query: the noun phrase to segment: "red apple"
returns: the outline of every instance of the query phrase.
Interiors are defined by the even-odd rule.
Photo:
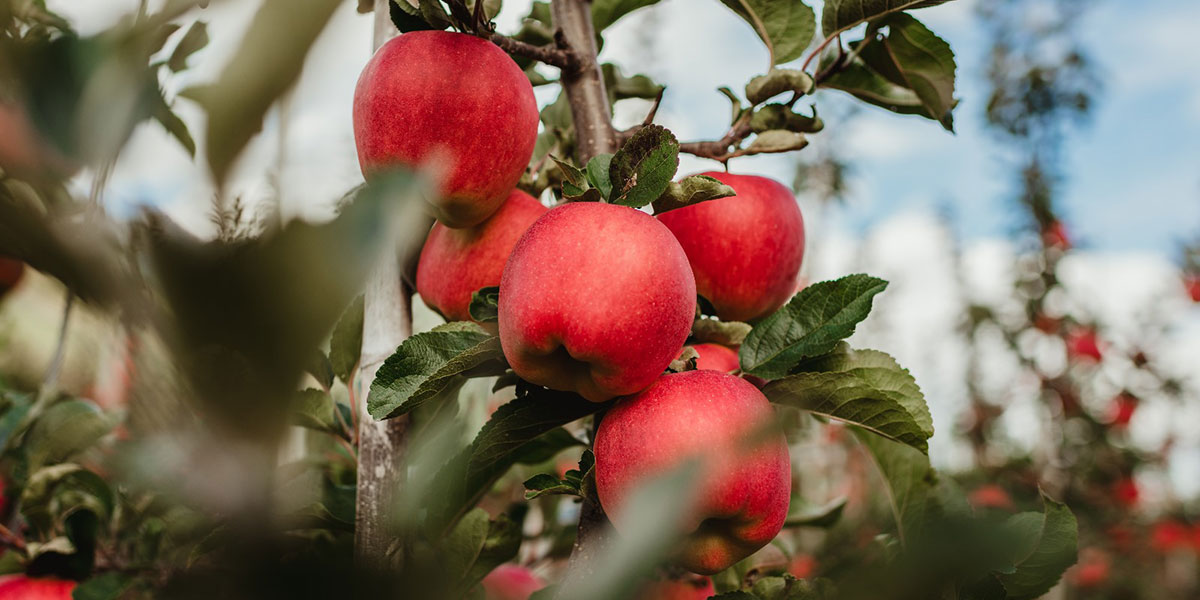
[[[480,288],[499,285],[505,263],[520,236],[547,210],[539,201],[523,191],[513,190],[498,211],[481,224],[473,228],[453,229],[437,223],[433,226],[422,250],[417,268],[416,287],[423,300],[450,321],[472,320],[468,310],[472,294]]]
[[[1192,274],[1185,277],[1184,282],[1185,288],[1189,296],[1194,303],[1200,303],[1200,274]]]
[[[789,562],[788,569],[788,573],[799,579],[807,579],[811,577],[816,573],[817,561],[811,554],[801,553],[794,556]]]
[[[1058,220],[1053,221],[1043,229],[1042,236],[1043,242],[1046,247],[1056,248],[1064,251],[1071,248],[1071,241],[1063,224]]]
[[[486,600],[527,600],[535,592],[545,587],[546,582],[526,567],[514,564],[503,564],[492,570],[482,581]]]
[[[1108,580],[1111,561],[1104,551],[1094,548],[1086,548],[1079,552],[1079,563],[1073,568],[1071,578],[1075,585],[1081,588],[1095,587],[1101,585]]]
[[[20,573],[14,575],[0,576],[0,598],[7,600],[71,600],[73,591],[78,582],[51,578],[32,578]]]
[[[1151,545],[1154,550],[1160,553],[1166,554],[1181,548],[1185,548],[1191,544],[1191,532],[1187,526],[1177,521],[1171,520],[1164,520],[1155,524],[1151,533]]]
[[[642,393],[620,400],[605,416],[597,432],[594,445],[596,488],[600,502],[619,533],[628,526],[625,502],[640,485],[689,460],[700,460],[701,473],[690,503],[680,505],[686,535],[675,558],[681,567],[700,574],[713,574],[736,563],[770,542],[780,530],[787,515],[791,483],[788,447],[782,431],[764,435],[774,416],[771,405],[755,386],[736,376],[706,369],[664,375]]]
[[[1102,354],[1095,330],[1090,327],[1081,327],[1073,330],[1067,334],[1066,339],[1068,354],[1071,358],[1088,362],[1097,362],[1101,360]]]
[[[1140,496],[1140,491],[1136,482],[1130,477],[1123,477],[1113,484],[1112,491],[1112,496],[1115,502],[1120,506],[1126,508],[1132,508],[1138,503]]]
[[[4,296],[16,286],[22,277],[24,270],[24,263],[16,259],[0,256],[0,299]]]
[[[438,198],[433,204],[436,218],[449,227],[470,227],[483,221],[500,207],[528,165],[535,144],[539,118],[532,87],[526,75],[506,53],[488,41],[471,35],[441,31],[414,31],[394,38],[382,46],[364,68],[357,85],[353,105],[354,131],[360,165],[365,175],[397,165],[415,166],[432,162],[442,170]]]
[[[499,296],[499,333],[504,355],[516,374],[530,382],[557,390],[572,391],[597,402],[640,391],[652,383],[677,356],[690,331],[695,312],[695,285],[685,254],[668,229],[644,212],[618,205],[584,202],[562,205],[547,212],[521,236],[504,267]]]
[[[695,276],[698,293],[710,302],[722,320],[751,321],[767,316],[782,306],[798,290],[798,279],[805,246],[804,223],[797,203],[790,190],[778,182],[764,177],[716,172],[702,173],[715,178],[732,187],[737,195],[692,205],[663,213],[658,217],[675,235],[687,254]]]
[[[1123,393],[1118,395],[1113,399],[1109,416],[1109,424],[1114,427],[1123,428],[1128,426],[1139,403],[1139,398],[1127,393]]]
[[[714,370],[728,373],[739,369],[740,365],[737,351],[722,345],[710,343],[703,343],[690,346],[698,353],[696,368],[700,370]]]
[[[638,600],[706,600],[717,593],[710,577],[693,576],[693,577],[656,580],[641,587],[635,597]]]
[[[974,506],[978,508],[996,508],[1010,510],[1014,508],[1013,502],[1006,490],[999,486],[994,484],[987,484],[977,488],[970,493],[969,498],[969,502]]]

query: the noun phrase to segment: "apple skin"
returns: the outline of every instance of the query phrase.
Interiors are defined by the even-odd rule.
[[[698,293],[709,300],[722,320],[751,322],[769,315],[786,303],[796,291],[805,247],[804,221],[796,201],[790,190],[778,182],[764,177],[715,172],[701,174],[713,177],[732,187],[737,195],[699,203],[663,213],[657,217],[673,232],[688,255],[695,276]]]
[[[693,577],[685,579],[666,579],[654,581],[641,587],[636,596],[636,600],[706,600],[717,593],[710,577]]]
[[[550,209],[521,236],[505,265],[500,286],[498,324],[503,353],[516,374],[527,381],[561,391],[573,391],[596,403],[637,392],[652,384],[679,354],[690,331],[696,307],[695,284],[685,253],[668,229],[646,213],[620,205],[578,202]]]
[[[526,75],[506,53],[489,41],[471,35],[441,31],[414,31],[396,37],[384,44],[368,62],[358,81],[353,102],[353,127],[360,165],[365,176],[398,165],[414,166],[432,163],[441,169],[438,199],[432,203],[436,218],[448,227],[470,227],[483,221],[500,207],[527,167],[535,145],[539,118],[533,89]]]
[[[761,436],[774,417],[772,406],[757,388],[737,376],[710,370],[695,370],[661,376],[653,385],[636,395],[618,401],[602,420],[594,441],[596,488],[600,502],[618,532],[627,526],[624,503],[640,484],[695,458],[700,460],[701,470],[691,505],[682,507],[686,535],[674,560],[680,566],[697,574],[711,575],[730,566],[766,545],[779,533],[786,518],[790,496],[791,474],[787,443],[782,432],[770,433],[752,448],[745,447],[746,436]]]
[[[7,600],[71,600],[73,591],[78,582],[51,578],[32,578],[22,574],[13,575],[0,576],[0,598]]]
[[[712,370],[724,372],[733,372],[741,369],[737,351],[719,344],[708,343],[690,345],[698,354],[696,370]]]
[[[485,600],[527,600],[535,592],[545,587],[546,582],[526,567],[513,564],[503,564],[492,570],[481,582],[485,592]]]
[[[0,298],[2,298],[18,284],[23,275],[25,266],[23,262],[12,258],[0,256]]]
[[[453,229],[436,222],[423,247],[417,267],[416,284],[417,291],[428,305],[450,321],[472,321],[468,310],[472,294],[481,288],[499,285],[505,264],[517,241],[530,225],[548,210],[537,200],[523,191],[513,190],[498,211],[481,224],[473,228]]]

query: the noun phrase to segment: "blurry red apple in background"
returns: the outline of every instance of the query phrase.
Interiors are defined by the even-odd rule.
[[[448,227],[470,227],[483,221],[500,207],[528,165],[535,144],[539,118],[532,87],[526,75],[505,52],[489,41],[471,35],[441,31],[414,31],[391,39],[378,50],[365,67],[357,84],[353,105],[354,132],[360,165],[365,175],[397,165],[416,166],[432,161],[444,169],[433,213]]]
[[[969,495],[969,501],[975,508],[993,508],[1010,510],[1014,508],[1014,504],[1008,492],[998,485],[992,484],[986,484],[975,489]]]
[[[738,370],[740,366],[737,351],[722,345],[710,343],[690,345],[698,353],[696,368],[700,370],[714,370],[728,373]]]
[[[546,582],[526,567],[514,564],[504,564],[495,568],[482,580],[481,584],[485,592],[485,600],[527,600],[535,592],[545,587]]]
[[[717,593],[710,577],[693,576],[689,577],[657,580],[642,586],[635,596],[636,600],[706,600]]]
[[[721,320],[753,321],[771,314],[789,300],[798,289],[798,279],[805,246],[804,222],[797,203],[790,190],[778,182],[764,177],[716,172],[702,173],[715,178],[732,187],[737,195],[700,203],[665,212],[657,217],[674,233],[686,252],[695,276],[698,293],[710,302]]]
[[[1071,242],[1065,227],[1060,221],[1054,220],[1043,229],[1042,236],[1043,242],[1046,247],[1056,248],[1064,251],[1071,248]]]
[[[1122,428],[1127,427],[1139,403],[1139,398],[1127,393],[1123,393],[1116,396],[1112,401],[1110,409],[1108,419],[1110,425],[1115,427]]]
[[[1155,524],[1151,532],[1151,546],[1155,551],[1165,554],[1180,549],[1190,547],[1192,542],[1192,532],[1186,525],[1174,520],[1163,520]]]
[[[1067,346],[1068,356],[1075,360],[1082,360],[1086,362],[1097,362],[1101,360],[1102,354],[1095,330],[1090,327],[1079,327],[1068,333],[1065,340]]]
[[[1069,577],[1074,584],[1081,588],[1086,588],[1099,586],[1108,580],[1110,572],[1111,561],[1107,553],[1095,548],[1086,548],[1079,552],[1079,562],[1073,568]]]
[[[817,561],[812,555],[804,553],[798,553],[790,561],[788,567],[788,573],[800,579],[807,579],[811,577],[815,574],[817,566]]]
[[[1113,500],[1120,506],[1127,508],[1131,508],[1137,504],[1140,496],[1140,492],[1137,483],[1130,477],[1123,477],[1114,484],[1112,490]]]
[[[557,390],[573,391],[596,402],[639,391],[651,384],[678,355],[690,331],[695,312],[695,285],[685,254],[668,229],[647,214],[628,207],[597,203],[570,203],[550,210],[523,233],[504,268],[499,294],[499,333],[504,355],[516,374],[525,380]]]
[[[1192,274],[1185,277],[1184,282],[1185,288],[1192,301],[1196,303],[1200,303],[1200,275],[1196,274]]]
[[[416,289],[425,303],[451,321],[464,321],[471,320],[468,310],[472,294],[481,288],[499,285],[505,263],[518,239],[547,209],[537,200],[523,191],[513,190],[498,211],[475,228],[452,229],[436,222],[426,240],[417,266]]]
[[[787,443],[782,432],[766,432],[774,417],[771,405],[758,389],[739,377],[714,371],[700,370],[664,375],[646,390],[617,402],[600,423],[594,443],[596,488],[601,504],[619,533],[629,526],[626,503],[638,486],[692,459],[700,460],[700,475],[690,503],[680,498],[686,535],[675,558],[679,566],[699,574],[716,574],[769,543],[782,528],[790,499],[791,475]]]
[[[22,277],[25,268],[24,263],[16,259],[0,256],[0,298],[2,298],[17,285]]]
[[[21,574],[14,575],[0,576],[0,598],[7,600],[71,600],[73,591],[78,582],[51,578],[34,578]]]

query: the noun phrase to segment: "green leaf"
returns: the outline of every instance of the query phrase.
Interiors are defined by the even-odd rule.
[[[809,144],[804,134],[785,130],[768,130],[757,134],[748,147],[744,150],[745,154],[779,153],[803,149]]]
[[[429,518],[427,525],[432,531],[440,531],[456,522],[458,518],[477,503],[480,497],[513,465],[528,459],[527,452],[533,451],[544,457],[550,444],[558,444],[555,452],[580,443],[569,435],[564,437],[555,433],[561,426],[599,411],[610,404],[590,402],[575,394],[542,389],[536,389],[501,406],[484,426],[471,444],[440,469],[428,491]],[[541,446],[535,443],[540,438],[548,444]]]
[[[648,125],[638,130],[618,151],[611,160],[609,173],[613,188],[611,201],[616,204],[637,208],[647,205],[662,195],[669,185],[678,166],[679,143],[670,131],[658,125]]]
[[[335,403],[331,396],[322,390],[310,388],[297,392],[292,414],[292,422],[299,426],[325,432],[337,432],[341,429],[335,415]]]
[[[221,186],[234,162],[246,144],[260,129],[267,110],[298,78],[309,49],[341,2],[337,0],[316,0],[300,4],[287,0],[265,0],[254,17],[230,63],[225,68],[214,84],[202,88],[185,91],[187,96],[199,102],[207,111],[206,156],[215,180]]]
[[[846,497],[842,496],[825,505],[813,508],[804,506],[795,507],[789,512],[784,527],[807,527],[826,528],[830,527],[839,521],[847,503]],[[794,499],[793,505],[797,504]]]
[[[108,572],[91,578],[79,584],[73,591],[71,597],[75,600],[118,600],[136,581],[132,575],[118,572]]]
[[[590,185],[598,190],[604,199],[610,199],[612,192],[612,184],[609,174],[612,159],[614,155],[605,153],[596,156],[589,160],[585,170],[585,175],[587,180]]]
[[[639,8],[655,4],[660,0],[591,0],[591,6],[592,20],[595,31],[599,33],[625,15]]]
[[[937,120],[949,131],[953,131],[953,116],[951,112],[955,105],[954,93],[956,65],[954,55],[948,43],[943,40],[914,18],[904,13],[897,13],[888,18],[884,23],[888,28],[888,35],[881,43],[884,52],[872,56],[884,55],[890,63],[888,70],[894,70],[902,79],[903,85],[913,91],[920,100],[931,118]]]
[[[573,484],[565,479],[561,480],[553,475],[544,473],[535,475],[524,482],[525,498],[529,500],[546,495],[570,495],[579,496],[580,492],[578,483]]]
[[[330,388],[333,384],[335,380],[335,376],[330,359],[320,350],[318,349],[313,352],[305,370],[325,388]]]
[[[740,363],[743,371],[767,379],[773,379],[785,376],[804,358],[821,355],[833,350],[838,341],[852,334],[857,324],[866,317],[870,310],[873,297],[887,287],[886,281],[863,274],[852,274],[837,280],[815,283],[800,291],[783,307],[754,326],[746,338],[739,352]]]
[[[63,519],[78,510],[88,510],[105,519],[112,515],[114,508],[114,497],[111,488],[99,475],[73,463],[64,463],[42,468],[34,472],[22,490],[20,506],[22,515],[34,529],[42,533],[48,533]]]
[[[553,156],[549,156],[560,169],[564,176],[562,187],[563,198],[569,201],[580,201],[593,202],[602,200],[600,191],[590,186],[586,172],[570,163]]]
[[[736,123],[738,119],[743,115],[744,109],[741,101],[733,91],[727,87],[721,87],[716,90],[730,100],[731,104],[731,124]]]
[[[909,539],[919,538],[929,525],[941,516],[941,509],[935,500],[937,475],[930,465],[928,456],[910,446],[895,442],[865,430],[852,426],[851,430],[873,458],[887,485],[887,498],[895,520],[900,541],[905,544]]]
[[[60,463],[89,448],[112,429],[113,423],[94,403],[80,400],[69,400],[52,405],[31,425],[22,442],[31,471],[35,471],[44,465]]]
[[[814,582],[798,579],[788,573],[780,576],[765,577],[756,581],[752,587],[753,595],[760,600],[821,600],[826,597]]]
[[[655,99],[665,90],[664,86],[657,84],[646,75],[638,74],[628,77],[623,75],[619,67],[610,63],[603,63],[601,67],[605,83],[605,89],[608,94],[610,109],[617,101],[630,98]]]
[[[439,28],[429,24],[423,17],[419,8],[410,4],[405,0],[390,0],[389,5],[389,15],[393,24],[400,32],[405,33],[413,31],[445,29],[445,27]]]
[[[422,19],[435,29],[446,29],[452,25],[450,18],[439,0],[419,0],[419,8]]]
[[[834,372],[849,373],[870,381],[870,385],[881,392],[885,392],[903,408],[917,425],[925,437],[931,437],[934,433],[932,417],[923,395],[914,378],[890,356],[878,350],[852,350],[843,341],[833,352],[804,361],[797,370],[809,372]]]
[[[468,312],[470,316],[474,321],[482,323],[487,322],[494,322],[498,320],[498,306],[499,286],[490,286],[479,289],[473,292],[470,303],[468,307]]]
[[[801,57],[811,42],[816,28],[815,17],[812,8],[799,0],[720,0],[729,8],[749,23],[770,51],[770,65],[786,63]]]
[[[774,96],[787,92],[794,92],[801,95],[811,93],[814,85],[813,78],[804,71],[789,69],[771,69],[767,74],[754,77],[746,86],[745,91],[748,100],[755,105],[760,104]]]
[[[438,560],[452,582],[466,578],[482,549],[487,537],[489,526],[488,512],[481,508],[475,508],[465,515],[446,536],[440,544],[441,553]]]
[[[676,182],[670,182],[663,194],[653,201],[654,213],[658,214],[702,202],[735,195],[733,188],[710,176],[702,175],[693,175]]]
[[[356,297],[341,315],[331,335],[329,361],[336,376],[345,383],[350,384],[351,377],[359,362],[362,344],[364,313],[364,296],[360,295]]]
[[[827,0],[822,11],[822,31],[824,36],[828,38],[868,21],[877,19],[883,16],[901,11],[929,7],[945,3],[950,0]]]
[[[474,586],[496,567],[516,558],[523,538],[520,523],[511,519],[506,515],[502,514],[489,523],[486,538],[474,563],[464,578],[460,589],[467,590]]]
[[[155,105],[153,112],[154,117],[184,148],[188,152],[189,156],[194,158],[196,149],[195,143],[186,124],[170,107],[160,93],[150,95]]]
[[[714,343],[730,347],[736,347],[741,345],[752,328],[749,324],[735,321],[724,322],[714,318],[703,317],[695,320],[692,327],[691,336],[695,343]]]
[[[495,375],[503,372],[503,357],[498,337],[493,336],[476,324],[468,322],[452,322],[413,336],[405,340],[395,353],[384,362],[371,385],[368,401],[368,414],[377,419],[384,419],[406,414],[435,397],[461,375],[490,374]]]
[[[818,117],[814,105],[812,117],[795,113],[788,105],[772,103],[762,106],[755,111],[750,120],[751,130],[756,133],[760,133],[770,130],[784,130],[803,133],[813,133],[821,131],[824,125],[822,120]]]
[[[188,57],[208,45],[209,40],[206,21],[195,21],[189,28],[176,46],[167,62],[168,68],[175,73],[187,68]]]
[[[1039,597],[1046,593],[1058,582],[1062,575],[1077,559],[1077,525],[1075,517],[1067,506],[1052,499],[1043,493],[1044,512],[1040,515],[1028,513],[1018,514],[1010,518],[1006,525],[1028,542],[1017,562],[1015,572],[997,576],[1011,599],[1031,599]]]

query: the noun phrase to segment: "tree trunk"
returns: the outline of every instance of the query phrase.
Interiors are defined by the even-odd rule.
[[[591,3],[586,0],[552,0],[551,10],[555,28],[562,31],[563,36],[576,58],[577,68],[563,71],[561,79],[572,113],[575,128],[579,165],[583,166],[594,156],[605,153],[614,153],[617,149],[617,138],[611,122],[611,111],[601,69],[598,63],[594,28],[591,17]],[[576,539],[569,562],[566,578],[560,589],[569,589],[571,581],[582,581],[591,577],[596,558],[604,554],[610,545],[610,526],[602,508],[585,497],[582,504]],[[593,423],[593,435],[600,422],[601,416],[597,415]]]
[[[402,260],[393,252],[385,254],[370,279],[365,293],[362,347],[359,373],[355,382],[359,435],[355,535],[355,558],[367,567],[383,567],[386,563],[386,553],[390,540],[388,522],[393,499],[402,481],[401,463],[403,456],[407,416],[376,422],[367,412],[366,402],[370,384],[381,365],[412,332],[410,294],[402,278]],[[373,48],[377,49],[390,38],[399,34],[390,21],[388,0],[375,0]]]

